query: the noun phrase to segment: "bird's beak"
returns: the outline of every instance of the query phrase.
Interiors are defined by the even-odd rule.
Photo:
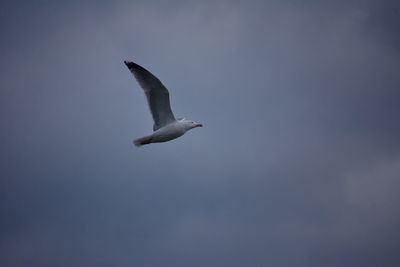
[[[199,123],[198,124],[197,122],[196,127],[203,127],[203,124]]]

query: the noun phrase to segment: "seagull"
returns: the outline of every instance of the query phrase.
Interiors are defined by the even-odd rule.
[[[159,79],[150,72],[141,66],[131,61],[124,61],[125,64],[136,79],[146,96],[147,100],[154,122],[152,134],[136,139],[132,142],[138,147],[152,143],[157,143],[169,141],[177,138],[183,135],[188,131],[194,128],[203,126],[202,124],[183,118],[176,119],[171,109],[168,89],[163,85]]]

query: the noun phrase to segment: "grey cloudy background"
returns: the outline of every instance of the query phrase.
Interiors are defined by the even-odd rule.
[[[400,244],[400,123],[400,6],[398,1],[311,1],[106,1],[65,3],[49,1],[2,2],[0,12],[1,51],[0,108],[0,266],[312,266],[339,267],[400,266],[399,248]],[[170,90],[174,114],[202,122],[206,126],[172,142],[138,148],[132,146],[132,139],[151,132],[152,123],[143,94],[123,63],[126,58],[146,67],[159,77]]]

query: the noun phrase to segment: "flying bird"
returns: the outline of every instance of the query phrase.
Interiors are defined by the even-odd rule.
[[[136,79],[146,96],[147,100],[154,122],[152,134],[139,138],[133,141],[136,146],[140,146],[152,143],[157,143],[169,141],[177,138],[183,135],[188,131],[194,128],[204,126],[201,124],[184,118],[176,119],[171,109],[168,89],[162,84],[160,80],[147,70],[141,66],[133,62],[128,61],[124,61],[125,64]]]

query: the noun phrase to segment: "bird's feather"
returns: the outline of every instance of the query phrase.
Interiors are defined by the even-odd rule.
[[[144,91],[147,98],[148,103],[154,122],[153,130],[155,131],[160,128],[173,122],[176,120],[170,106],[170,102],[169,93],[166,87],[162,84],[160,80],[147,70],[134,62],[124,61],[124,62],[134,76],[138,82],[140,86]]]

